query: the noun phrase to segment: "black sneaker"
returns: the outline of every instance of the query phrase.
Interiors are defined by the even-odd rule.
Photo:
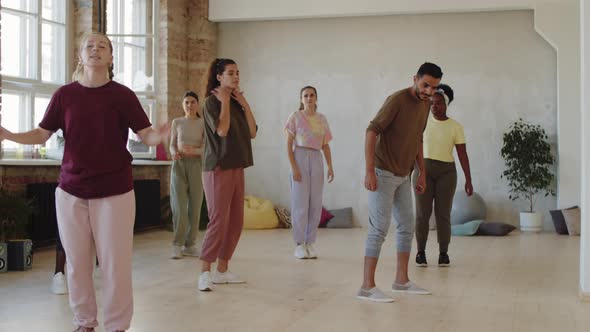
[[[428,265],[427,262],[426,256],[424,251],[418,251],[416,255],[416,265],[419,267],[425,267]]]
[[[449,257],[447,253],[440,253],[439,256],[438,265],[441,267],[446,267],[450,266],[450,261]]]

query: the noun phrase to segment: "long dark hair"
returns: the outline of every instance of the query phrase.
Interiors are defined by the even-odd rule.
[[[307,89],[312,89],[317,97],[318,96],[316,88],[312,86],[305,86],[300,90],[299,99],[301,100],[301,96],[303,92]],[[299,110],[303,110],[304,108],[304,106],[302,102],[300,101],[300,105]],[[316,106],[317,108],[317,105]]]
[[[226,66],[232,64],[236,64],[234,60],[221,58],[217,58],[210,64],[207,76],[207,86],[205,96],[207,97],[211,95],[211,91],[220,86],[220,82],[217,78],[217,75],[221,75],[224,73]]]
[[[184,103],[184,99],[188,97],[193,97],[197,102],[198,104],[199,100],[198,96],[194,91],[190,91],[190,90],[184,93],[182,100],[182,103]],[[201,118],[200,111],[199,109],[196,114],[198,118]]]

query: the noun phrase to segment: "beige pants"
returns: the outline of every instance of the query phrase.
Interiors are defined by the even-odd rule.
[[[124,194],[97,199],[80,199],[57,187],[56,194],[56,210],[61,239],[66,255],[70,305],[74,314],[74,322],[76,326],[97,327],[97,308],[93,278],[95,254],[98,258],[102,277],[102,301],[104,305],[104,323],[105,331],[127,330],[129,328],[133,312],[132,279],[132,262],[133,228],[135,216],[135,199],[133,190]]]

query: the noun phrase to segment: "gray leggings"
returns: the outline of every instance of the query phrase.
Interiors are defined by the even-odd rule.
[[[366,241],[365,256],[370,257],[379,257],[381,248],[389,229],[392,219],[392,212],[397,222],[396,227],[397,251],[401,253],[410,253],[414,230],[414,220],[411,195],[411,182],[408,176],[400,177],[395,175],[390,172],[377,168],[375,169],[377,180],[377,190],[374,192],[369,191],[368,199],[369,219],[368,237]]]
[[[429,159],[425,159],[426,175],[426,190],[424,194],[420,195],[416,194],[416,229],[417,251],[425,251],[429,229],[429,221],[432,211],[434,201],[434,206],[437,229],[437,234],[439,246],[439,250],[442,254],[447,252],[451,237],[451,224],[450,219],[452,204],[457,182],[457,174],[454,162],[446,162]],[[417,172],[414,172],[414,178],[417,178]]]

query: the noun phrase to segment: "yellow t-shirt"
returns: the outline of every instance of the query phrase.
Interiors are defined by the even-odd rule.
[[[447,162],[454,162],[453,149],[457,144],[465,144],[464,130],[461,124],[450,118],[443,121],[436,120],[431,115],[428,120],[426,128],[423,134],[423,153],[425,158]]]

